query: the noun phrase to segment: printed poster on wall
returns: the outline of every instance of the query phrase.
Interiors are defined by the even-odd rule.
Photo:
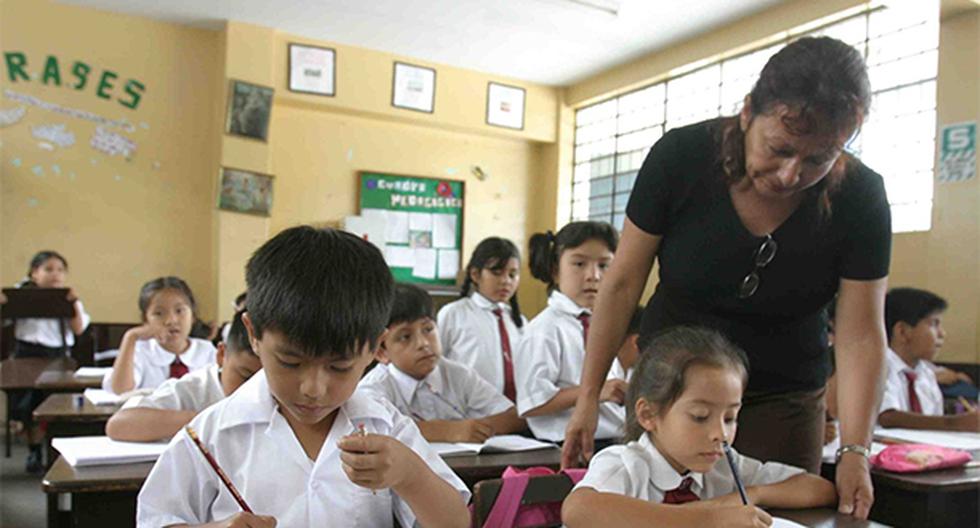
[[[976,167],[976,121],[944,125],[940,133],[940,148],[938,178],[939,182],[955,182],[968,180],[975,177]]]

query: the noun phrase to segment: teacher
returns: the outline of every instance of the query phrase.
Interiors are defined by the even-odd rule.
[[[826,338],[825,307],[837,296],[835,347],[842,443],[836,475],[840,511],[865,519],[873,501],[866,447],[870,445],[886,346],[883,311],[891,243],[890,209],[881,177],[843,149],[867,117],[871,98],[867,69],[859,52],[836,39],[799,38],[769,59],[739,114],[671,130],[653,146],[640,171],[630,197],[620,244],[599,292],[590,331],[580,393],[566,432],[562,461],[565,467],[592,456],[599,392],[627,328],[629,316],[640,297],[655,259],[659,260],[659,283],[642,316],[641,345],[655,334],[675,325],[703,325],[720,331],[746,351],[750,361],[749,381],[738,420],[737,448],[747,455],[819,471],[825,416],[824,389],[831,367]]]

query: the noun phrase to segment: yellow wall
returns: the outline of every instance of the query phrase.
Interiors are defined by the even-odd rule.
[[[138,144],[130,160],[110,156],[90,148],[89,141],[97,126],[90,122],[29,106],[24,119],[0,130],[2,140],[0,218],[0,284],[9,285],[23,277],[29,260],[35,251],[49,248],[63,252],[70,264],[70,284],[76,288],[95,321],[137,321],[137,294],[143,281],[171,273],[187,280],[197,295],[203,315],[214,314],[210,227],[213,189],[214,133],[211,129],[210,98],[201,96],[214,81],[218,40],[217,33],[91,10],[33,1],[8,0],[3,3],[0,24],[0,47],[5,52],[20,51],[27,55],[29,71],[40,74],[49,53],[59,60],[62,86],[45,85],[39,80],[10,82],[2,65],[2,87],[40,100],[132,123],[136,130],[122,134]],[[75,135],[75,145],[50,151],[40,148],[31,127],[62,123]],[[115,100],[127,79],[137,79],[147,86],[137,109],[124,108]],[[96,87],[103,68],[119,74],[110,102],[96,97]],[[76,81],[70,74],[73,61],[80,60],[93,67],[86,86],[79,92],[65,85]],[[0,95],[0,111],[22,105]]]
[[[930,289],[947,298],[951,306],[945,317],[947,340],[939,361],[980,363],[980,216],[980,177],[964,182],[936,185],[932,228],[929,232],[894,235],[890,285],[913,286]],[[817,2],[798,0],[774,8],[588,78],[564,90],[563,103],[571,107],[579,107],[662,79],[676,69],[762,40],[828,15],[865,4],[856,0],[837,0]],[[940,61],[937,85],[938,125],[978,119],[980,88],[977,77],[980,64],[980,15],[975,7],[943,3],[944,11],[960,13],[941,21]],[[571,186],[570,171],[554,173],[561,198],[556,209],[556,224],[562,224],[569,216],[567,195]],[[556,156],[570,159],[574,138],[574,128],[562,127],[555,149],[561,151]],[[649,299],[656,281],[654,270],[642,300]]]

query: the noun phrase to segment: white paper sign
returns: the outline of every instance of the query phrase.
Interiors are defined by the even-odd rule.
[[[435,249],[423,248],[414,248],[414,260],[413,276],[426,279],[435,279],[436,275],[436,271],[437,253]]]
[[[525,95],[524,89],[490,82],[488,86],[487,103],[487,124],[517,129],[523,129],[524,117]]]
[[[386,224],[385,239],[387,243],[392,243],[407,244],[409,241],[409,213],[402,211],[387,211],[386,218]]]
[[[459,269],[459,251],[454,249],[450,250],[442,249],[438,251],[438,279],[455,279]]]
[[[457,221],[457,216],[452,214],[433,213],[433,247],[440,248],[456,248],[457,231],[456,227]]]
[[[413,249],[406,246],[401,246],[387,245],[385,248],[385,257],[386,261],[390,267],[414,268],[415,254]]]
[[[289,89],[293,91],[332,96],[335,94],[334,78],[335,68],[335,51],[331,49],[294,44],[289,44],[289,51]]]
[[[393,106],[431,113],[434,109],[435,75],[435,70],[427,68],[396,62],[394,67],[393,94],[392,102]]]

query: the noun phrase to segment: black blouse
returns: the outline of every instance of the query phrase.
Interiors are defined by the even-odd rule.
[[[717,131],[722,122],[716,119],[672,130],[652,147],[639,173],[627,207],[627,217],[644,232],[662,236],[659,252],[659,283],[643,315],[641,342],[646,342],[651,335],[675,325],[702,325],[717,329],[746,351],[750,361],[749,392],[781,392],[822,388],[830,372],[824,308],[837,292],[840,279],[875,280],[888,275],[891,240],[890,210],[881,176],[857,161],[853,164],[837,192],[832,195],[832,213],[829,219],[821,218],[815,193],[810,193],[795,212],[771,234],[779,247],[772,261],[758,272],[761,281],[755,295],[742,300],[737,294],[743,278],[754,270],[754,255],[765,239],[751,235],[738,217],[718,162],[719,143]]]

